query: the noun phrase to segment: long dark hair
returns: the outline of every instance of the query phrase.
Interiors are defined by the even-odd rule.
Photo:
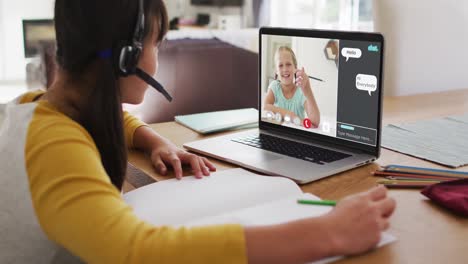
[[[127,147],[125,142],[123,125],[121,91],[117,81],[118,77],[117,61],[122,46],[130,44],[133,37],[138,11],[138,0],[56,0],[55,7],[55,23],[57,43],[57,61],[62,70],[69,76],[71,82],[84,83],[89,83],[90,87],[83,91],[85,105],[80,105],[78,122],[89,132],[100,153],[102,163],[113,184],[120,190],[125,177],[127,162]],[[144,36],[158,32],[157,41],[161,41],[167,32],[168,26],[168,18],[166,8],[162,0],[144,0],[144,6],[146,21]],[[99,52],[112,49],[112,58],[99,58]]]

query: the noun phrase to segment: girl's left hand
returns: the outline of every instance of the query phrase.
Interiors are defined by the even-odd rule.
[[[166,141],[155,148],[151,151],[151,160],[153,165],[160,174],[165,175],[167,174],[167,167],[168,165],[172,167],[174,171],[176,178],[180,180],[183,175],[182,164],[189,164],[191,167],[196,178],[201,178],[204,176],[210,176],[210,171],[212,172],[216,171],[215,166],[207,159],[188,152],[184,150],[179,148],[170,142]]]
[[[306,94],[311,90],[309,78],[305,71],[304,67],[302,67],[302,69],[295,70],[297,71],[295,73],[296,77],[296,86],[300,87],[305,95]]]

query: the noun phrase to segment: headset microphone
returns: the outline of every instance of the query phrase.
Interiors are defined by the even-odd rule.
[[[126,46],[122,47],[118,63],[120,75],[123,76],[135,75],[157,90],[159,92],[170,102],[172,101],[171,95],[164,89],[162,85],[151,76],[138,67],[137,64],[143,49],[143,44],[145,21],[143,0],[138,0],[139,4],[138,15],[136,26],[133,39],[131,45]]]
[[[136,70],[135,74],[141,79],[154,88],[158,91],[170,102],[173,100],[170,94],[165,90],[163,86],[148,74],[139,68],[138,67],[134,70]]]

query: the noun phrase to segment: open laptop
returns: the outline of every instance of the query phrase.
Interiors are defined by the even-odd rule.
[[[307,30],[277,28],[261,28],[259,32],[259,111],[259,129],[231,134],[183,144],[186,149],[267,174],[288,177],[301,184],[306,183],[369,163],[377,159],[380,154],[381,120],[382,112],[382,83],[384,40],[381,34],[371,33]],[[299,79],[294,71],[303,68],[309,79],[309,86],[302,82],[303,88],[296,85]]]

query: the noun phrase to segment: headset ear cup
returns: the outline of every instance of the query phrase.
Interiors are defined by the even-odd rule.
[[[124,46],[121,50],[118,63],[120,72],[121,72],[123,76],[127,76],[135,73],[137,65],[141,51],[138,47],[132,46]]]
[[[125,76],[131,75],[136,73],[137,66],[139,59],[141,53],[143,48],[144,30],[145,23],[144,8],[144,0],[138,0],[139,5],[138,14],[136,25],[132,41],[128,42],[124,42],[120,49],[120,52],[117,64],[120,75]]]
[[[122,47],[120,50],[119,58],[117,63],[119,72],[119,75],[123,76],[127,76],[127,68],[126,64],[127,58],[126,47]]]

